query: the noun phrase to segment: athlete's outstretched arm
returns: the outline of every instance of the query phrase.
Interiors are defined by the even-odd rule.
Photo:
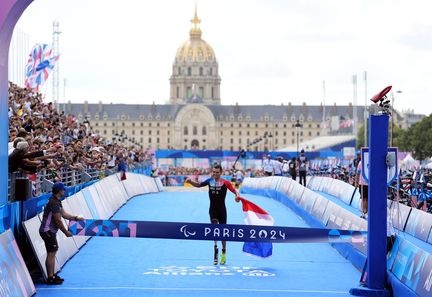
[[[204,181],[205,182],[200,182],[193,180],[189,178],[188,177],[185,181],[186,184],[186,182],[191,184],[192,186],[197,187],[202,187],[208,185],[208,180]]]

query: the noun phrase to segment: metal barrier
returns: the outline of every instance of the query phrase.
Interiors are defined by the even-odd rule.
[[[15,193],[15,180],[19,177],[26,177],[32,180],[33,188],[33,196],[35,197],[51,191],[51,187],[53,183],[60,181],[68,187],[75,186],[87,182],[104,178],[105,177],[117,173],[117,167],[110,169],[102,170],[98,170],[94,168],[89,168],[81,171],[79,170],[72,170],[64,167],[57,170],[54,175],[52,171],[44,169],[33,175],[20,172],[9,173],[8,178],[8,202],[14,201]],[[151,163],[147,161],[140,163],[136,162],[128,166],[128,171],[140,172],[145,174],[150,166],[151,169]],[[55,180],[58,176],[61,180]]]

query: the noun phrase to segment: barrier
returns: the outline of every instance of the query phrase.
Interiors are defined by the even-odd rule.
[[[134,196],[152,192],[158,192],[159,190],[154,178],[134,173],[128,172],[126,180],[120,182],[119,175],[112,175],[87,187],[63,200],[62,205],[66,212],[73,214],[80,215],[87,219],[108,219],[128,200]],[[47,277],[45,265],[46,251],[44,243],[39,234],[42,213],[23,222],[24,228],[45,279]],[[69,259],[74,256],[90,237],[83,236],[68,238],[62,232],[58,232],[57,237],[59,245],[59,249],[56,255],[56,262],[55,271],[58,272],[61,268]],[[39,204],[42,201],[46,202],[48,198],[36,200]],[[68,221],[63,219],[63,224],[68,225]]]
[[[25,264],[11,230],[10,229],[0,234],[0,279],[1,283],[0,290],[0,296],[29,297],[36,293],[36,290],[27,268]]]
[[[387,201],[388,215],[394,227],[398,227],[401,231],[405,230],[405,236],[398,236],[388,257],[387,264],[387,272],[388,280],[393,288],[394,296],[415,296],[430,297],[432,292],[432,249],[429,243],[432,243],[432,223],[431,214],[388,200]],[[273,180],[273,185],[260,179],[271,179],[266,177],[258,179],[245,179],[241,191],[271,197],[288,205],[295,202],[294,210],[300,206],[310,209],[310,204],[304,200],[315,200],[311,210],[307,212],[302,208],[300,215],[304,214],[308,217],[308,213],[323,224],[330,228],[357,230],[366,230],[367,222],[348,210],[322,196],[314,197],[315,193],[307,189],[300,195],[299,184],[294,182],[287,178],[285,182]],[[332,244],[340,253],[351,261],[357,268],[362,269],[367,251],[367,243],[366,241],[347,244]],[[321,187],[325,178],[314,178],[309,181],[308,187],[337,192],[332,186]],[[305,218],[308,223],[312,222],[312,226],[316,226],[316,222],[312,218]],[[288,202],[284,201],[283,194],[287,196]],[[274,191],[277,183],[279,192]],[[258,188],[264,185],[269,188]],[[409,236],[416,237],[411,240]]]

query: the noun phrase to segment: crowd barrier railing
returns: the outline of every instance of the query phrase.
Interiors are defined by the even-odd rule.
[[[394,289],[395,296],[431,296],[432,280],[432,215],[423,211],[411,208],[402,204],[387,199],[389,222],[393,223],[393,228],[400,230],[396,232],[396,241],[389,254],[387,263],[388,269],[388,279]],[[315,225],[317,220],[323,226],[334,229],[359,230],[367,230],[367,222],[349,210],[333,202],[316,192],[304,187],[292,179],[281,177],[266,177],[257,179],[246,178],[242,185],[241,191],[245,193],[254,193],[274,198],[289,206],[301,208],[302,213]],[[350,244],[332,244],[339,252],[347,258],[359,269],[363,268],[367,253],[367,242],[352,244],[352,249],[346,246]],[[349,195],[338,189],[339,182],[332,182],[330,178],[317,177],[309,180],[308,187],[331,195],[336,194],[339,199],[348,202]],[[348,191],[349,187],[342,185],[342,188]],[[364,255],[360,258],[358,252]]]

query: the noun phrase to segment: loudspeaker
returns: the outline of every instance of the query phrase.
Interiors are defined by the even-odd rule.
[[[15,183],[15,201],[24,201],[28,199],[32,198],[32,184],[30,180],[26,178],[16,178]]]

